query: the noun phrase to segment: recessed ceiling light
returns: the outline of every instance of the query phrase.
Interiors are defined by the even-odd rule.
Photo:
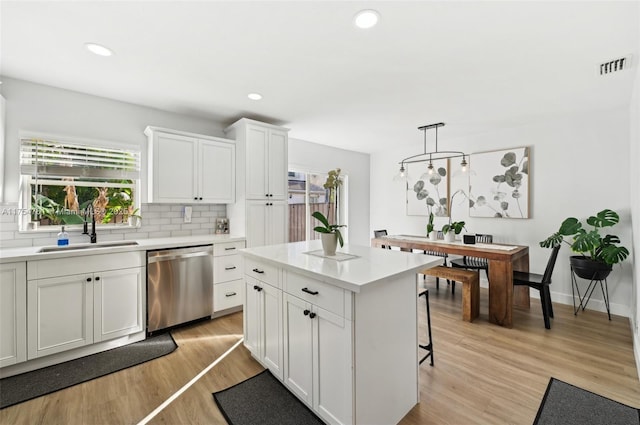
[[[85,43],[85,47],[91,52],[97,55],[107,57],[113,55],[113,52],[108,48],[104,46],[94,43]]]
[[[359,28],[366,29],[371,28],[377,24],[380,15],[377,11],[369,9],[370,10],[363,10],[357,13],[354,19],[354,24]]]
[[[250,93],[249,95],[248,93],[248,98],[252,100],[261,100],[263,96],[257,93]]]

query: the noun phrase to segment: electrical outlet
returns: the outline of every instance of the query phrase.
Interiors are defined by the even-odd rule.
[[[183,210],[184,223],[191,223],[192,219],[192,207],[190,206],[185,206]]]

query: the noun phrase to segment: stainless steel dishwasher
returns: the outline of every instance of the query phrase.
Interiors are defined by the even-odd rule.
[[[152,332],[209,316],[211,316],[213,307],[213,245],[147,251],[147,333]]]

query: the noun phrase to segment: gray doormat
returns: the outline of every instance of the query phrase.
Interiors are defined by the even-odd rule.
[[[324,423],[315,414],[294,395],[267,369],[257,375],[231,387],[213,394],[214,399],[228,423],[232,425],[315,425]]]
[[[535,419],[534,425],[640,425],[640,410],[620,403],[572,385],[552,377],[550,381]]]
[[[170,333],[164,333],[124,346],[29,372],[0,379],[0,409],[38,397],[136,365],[146,362],[173,352],[178,347]]]

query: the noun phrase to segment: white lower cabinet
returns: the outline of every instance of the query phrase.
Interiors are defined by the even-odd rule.
[[[0,264],[0,368],[25,361],[27,357],[26,350],[26,262],[18,262],[14,263]]]
[[[282,293],[281,289],[247,275],[245,279],[246,284],[245,293],[246,299],[244,311],[244,325],[245,345],[256,358],[276,376],[281,380],[283,376],[282,368],[283,360]]]
[[[145,294],[143,285],[145,270],[139,253],[125,253],[28,262],[27,268],[30,279],[27,284],[27,321],[28,325],[27,350],[28,360],[139,332],[144,330],[144,316]],[[83,273],[59,276],[61,270],[69,271],[74,269]],[[88,272],[92,268],[99,271]]]
[[[213,293],[213,314],[219,313],[227,309],[242,306],[244,301],[244,284],[243,275],[242,258],[238,251],[246,246],[244,241],[229,242],[214,244],[213,257],[214,288]]]
[[[329,424],[353,424],[353,407],[352,332],[352,322],[346,319],[285,292],[284,333],[285,352],[284,382],[291,391],[313,408],[316,413]]]

